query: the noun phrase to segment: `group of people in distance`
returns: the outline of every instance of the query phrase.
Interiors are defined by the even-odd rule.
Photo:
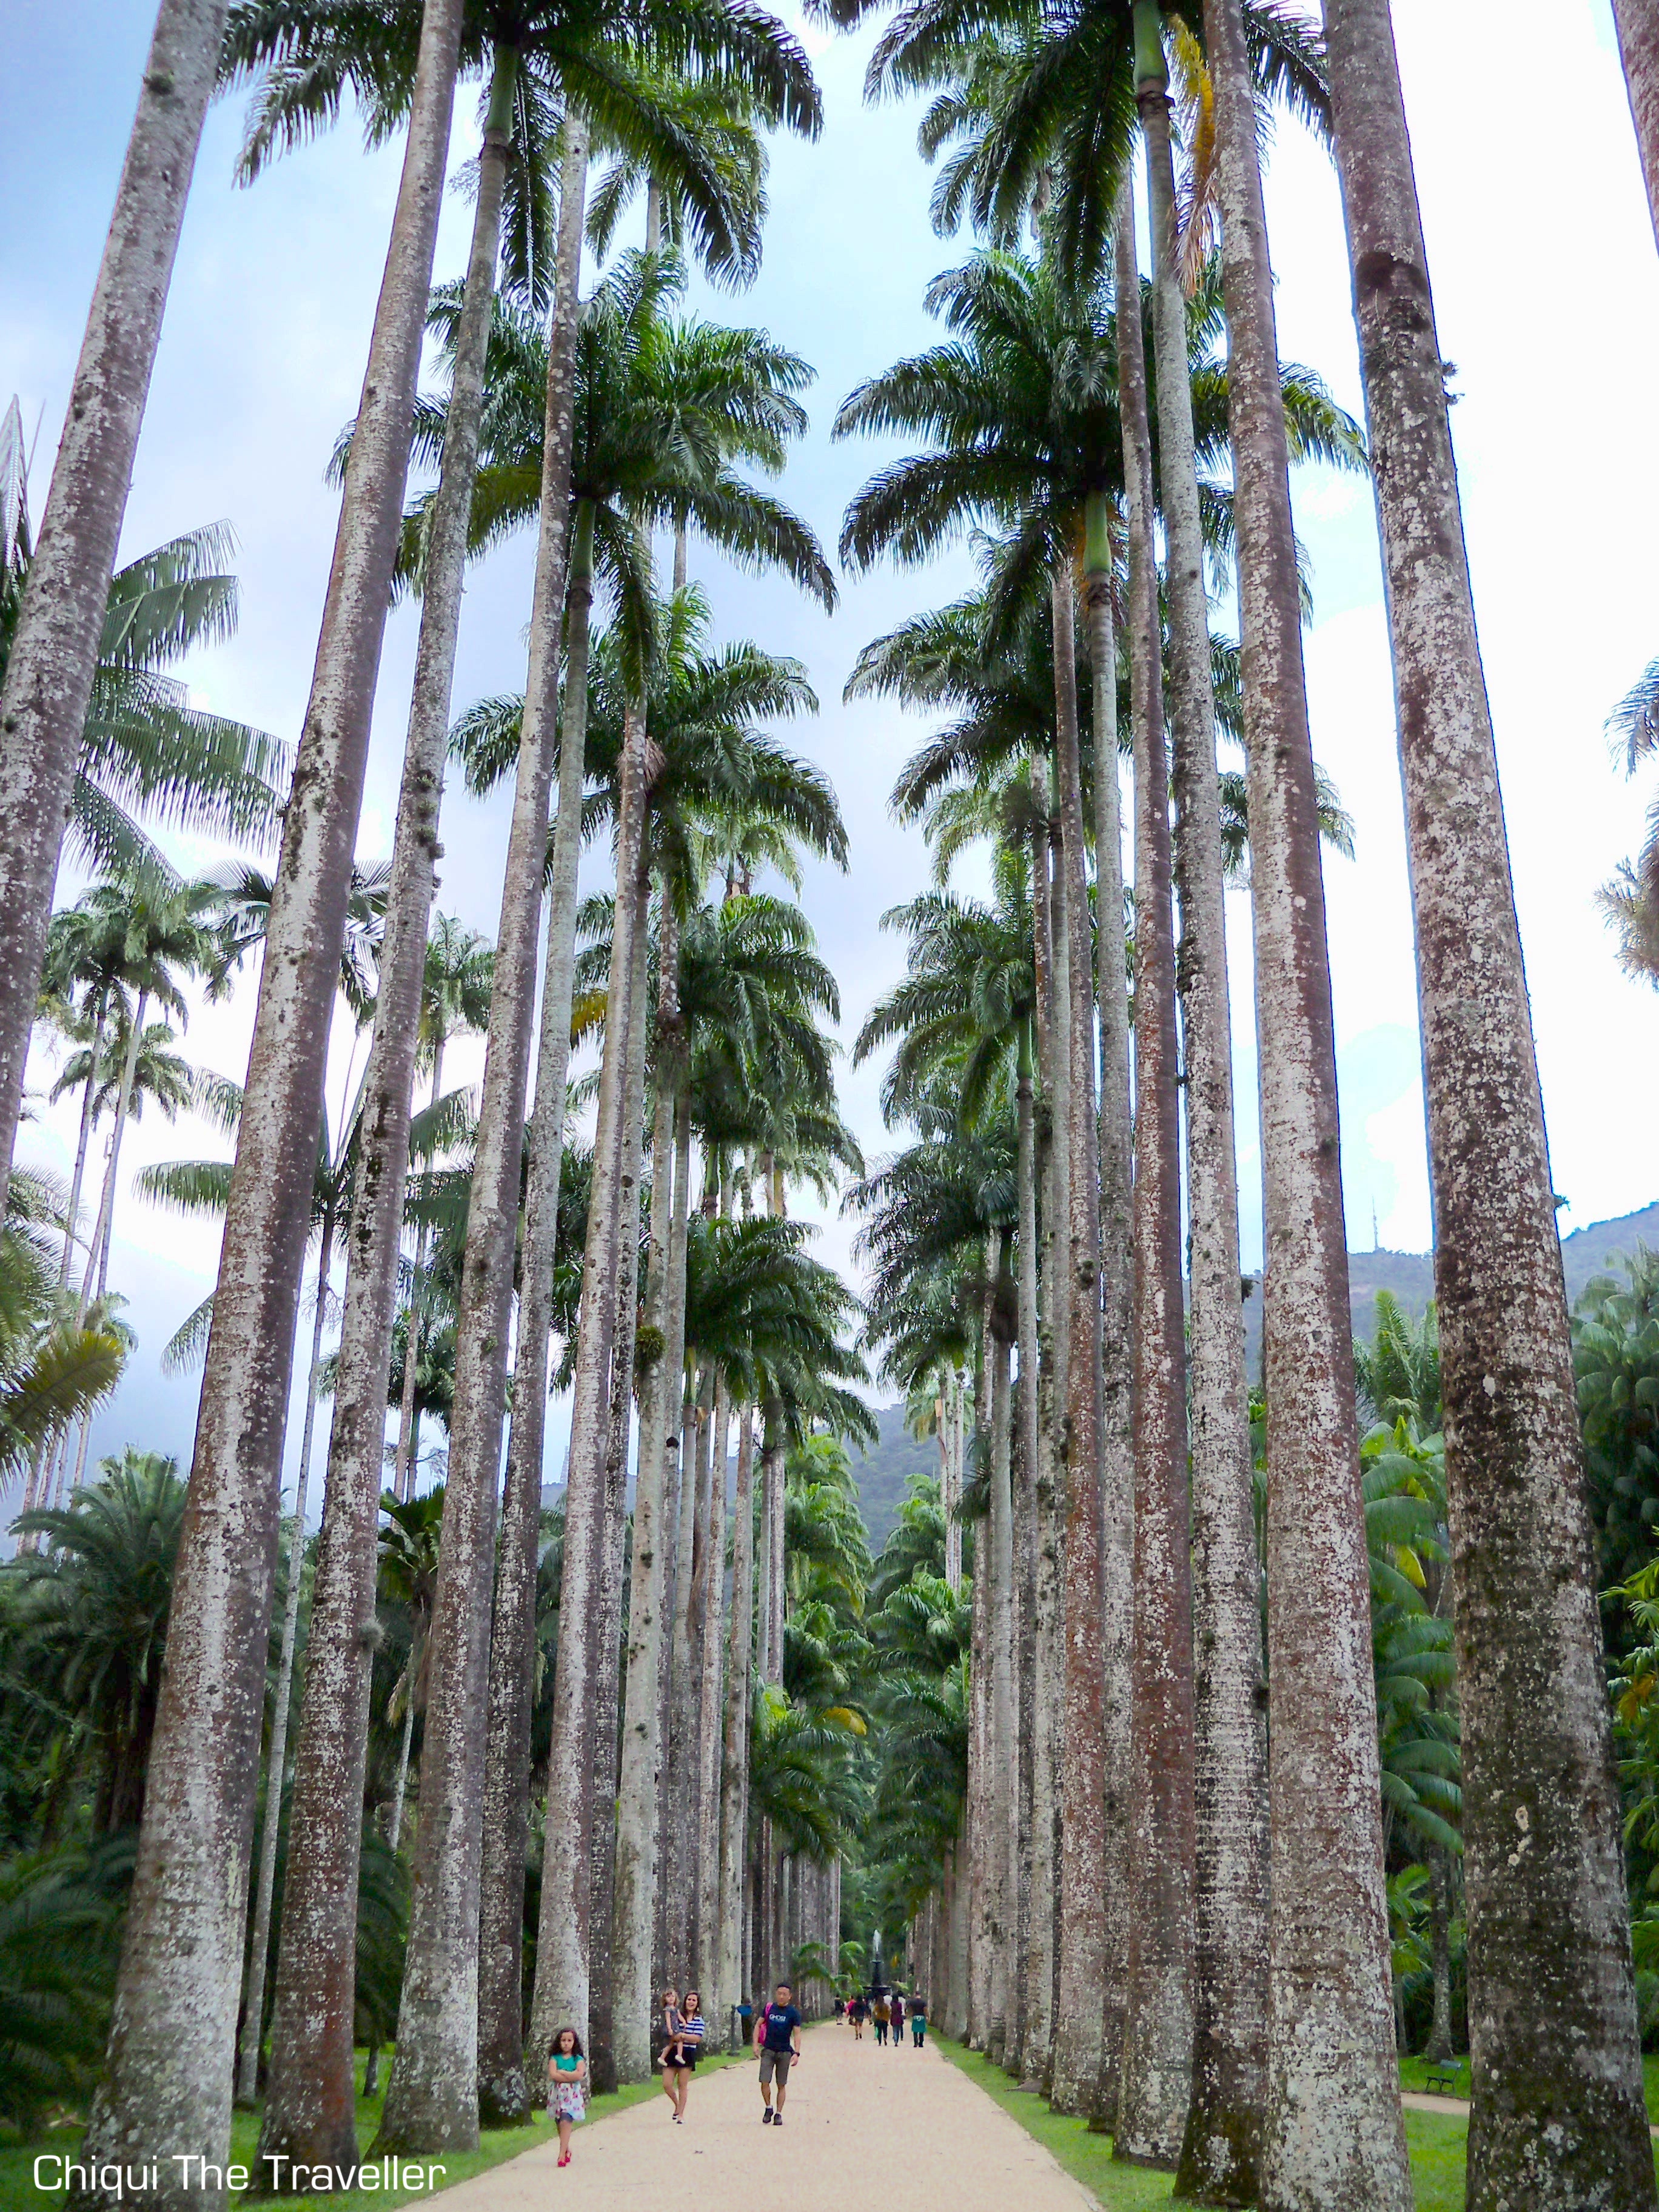
[[[890,2030],[893,2048],[903,2044],[905,2026],[910,2027],[912,2047],[919,2049],[924,2045],[927,2019],[927,2001],[920,1992],[905,1993],[878,1985],[867,1995],[858,1992],[848,2001],[836,2000],[836,2019],[849,2021],[856,2040],[863,2040],[866,2023],[873,2023],[876,2044],[887,2045]]]

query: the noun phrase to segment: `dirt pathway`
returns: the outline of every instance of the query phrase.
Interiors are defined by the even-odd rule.
[[[571,2167],[556,2169],[557,2142],[550,2142],[442,2194],[441,2212],[540,2212],[568,2205],[576,2212],[689,2201],[701,2207],[786,2204],[789,2212],[845,2212],[848,2205],[888,2200],[896,2188],[911,2193],[907,2176],[926,2175],[927,2196],[961,2212],[1099,2212],[1094,2201],[1019,2125],[934,2050],[879,2048],[842,2027],[824,2024],[804,2036],[804,2057],[790,2082],[784,2127],[764,2127],[753,2060],[693,2081],[685,2125],[676,2128],[663,2096],[576,2130]]]

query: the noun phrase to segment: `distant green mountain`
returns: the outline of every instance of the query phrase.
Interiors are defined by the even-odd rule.
[[[916,1439],[905,1429],[902,1403],[881,1407],[876,1413],[879,1437],[875,1446],[854,1461],[854,1471],[872,1554],[878,1554],[896,1522],[911,1474],[938,1475],[938,1445],[936,1438]]]
[[[1351,1308],[1355,1340],[1367,1340],[1374,1333],[1376,1294],[1386,1288],[1413,1315],[1420,1315],[1434,1295],[1432,1255],[1350,1250],[1349,1256]],[[1616,1268],[1620,1255],[1632,1255],[1641,1243],[1659,1250],[1659,1200],[1637,1212],[1583,1227],[1562,1240],[1563,1261],[1569,1301],[1575,1302],[1593,1277]],[[1248,1364],[1252,1379],[1259,1373],[1262,1297],[1258,1285],[1245,1304]]]

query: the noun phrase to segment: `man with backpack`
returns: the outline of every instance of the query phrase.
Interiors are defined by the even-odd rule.
[[[789,2071],[800,2055],[801,2013],[793,2004],[790,1984],[780,1983],[775,1989],[773,2001],[764,2008],[756,2028],[756,2046],[759,2055],[759,2080],[764,2105],[763,2124],[781,2125]],[[775,2082],[776,2092],[775,2111],[772,2094]]]

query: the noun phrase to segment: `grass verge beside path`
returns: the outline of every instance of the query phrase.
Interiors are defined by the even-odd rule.
[[[1142,2212],[1172,2201],[1173,2176],[1113,2162],[1110,2137],[1090,2133],[1085,2121],[1056,2116],[1039,2096],[1016,2088],[1007,2075],[981,2056],[934,2034],[942,2052],[1018,2122],[1060,2164],[1110,2212]],[[1405,2117],[1418,2212],[1465,2212],[1464,2174],[1467,2127],[1463,2120],[1408,2111]]]
[[[24,2145],[0,2146],[0,2207],[6,2212],[61,2212],[65,2200],[62,2191],[38,2189],[33,2183],[34,2160],[44,2153],[74,2160],[78,2154],[82,2130],[77,2125],[56,2130]],[[439,2193],[549,2141],[556,2133],[555,2122],[544,2117],[528,2126],[483,2130],[477,2151],[419,2162],[444,2167]],[[433,2191],[389,2188],[274,2200],[280,2212],[393,2212],[393,2208],[426,2200]],[[592,2099],[587,2124],[661,2094],[659,2078]],[[239,2111],[234,2113],[230,2161],[252,2167],[260,2125],[259,2112]],[[385,2088],[368,2099],[361,2094],[363,2054],[358,2053],[358,2141],[365,2152],[378,2127]],[[699,2077],[735,2062],[726,2053],[711,2053],[699,2059]],[[382,2082],[389,2073],[391,2052],[382,2053]]]

